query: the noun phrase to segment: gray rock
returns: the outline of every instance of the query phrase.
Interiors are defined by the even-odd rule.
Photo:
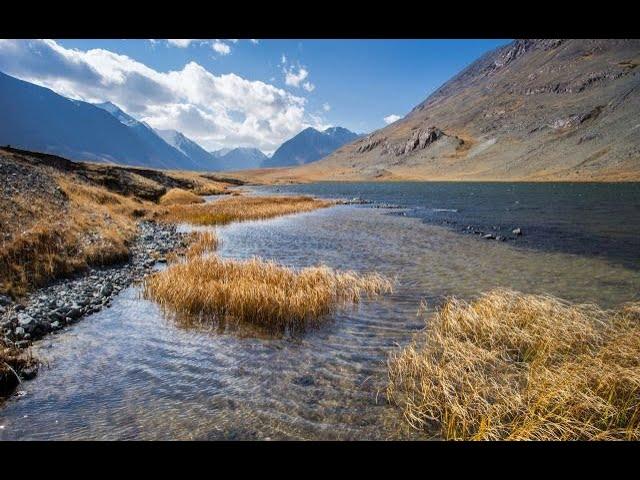
[[[14,332],[16,336],[24,336],[25,334],[26,333],[24,328],[22,327],[16,327]]]
[[[100,295],[105,296],[107,296],[111,294],[113,289],[112,290],[112,285],[108,283],[107,283],[101,288],[100,292]]]
[[[494,239],[496,238],[494,234],[487,234],[482,237],[485,239]]]
[[[35,319],[29,315],[25,314],[18,316],[18,325],[24,328],[35,324]]]

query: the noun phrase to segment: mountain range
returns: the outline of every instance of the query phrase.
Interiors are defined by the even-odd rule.
[[[276,167],[306,164],[321,159],[334,151],[341,146],[354,140],[360,136],[342,127],[333,127],[322,131],[309,127],[282,144],[274,153],[270,158],[266,158],[262,163],[262,167]]]
[[[209,153],[215,156],[220,165],[220,170],[248,169],[253,168],[259,168],[268,157],[263,152],[256,148],[240,147],[232,149],[227,148]]]
[[[0,72],[0,104],[3,114],[0,120],[0,144],[55,154],[76,160],[87,160],[157,168],[204,171],[235,170],[261,167],[271,159],[257,148],[237,147],[209,152],[177,130],[156,130],[146,123],[139,121],[111,102],[93,104],[64,97],[51,90],[10,76]],[[295,152],[296,163],[312,161],[330,153],[336,146],[356,137],[347,130],[338,127],[320,132],[309,128],[292,139]],[[287,164],[282,156],[278,164]],[[300,141],[308,137],[309,142]]]
[[[373,180],[590,180],[599,181],[640,180],[640,40],[572,40],[534,39],[514,41],[482,56],[431,94],[402,119],[340,148],[322,160],[295,168],[257,172],[252,181]]]

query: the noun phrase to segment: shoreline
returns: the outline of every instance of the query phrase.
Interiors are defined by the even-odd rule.
[[[142,220],[138,225],[138,232],[134,243],[131,247],[129,259],[124,263],[101,267],[92,267],[68,278],[57,279],[48,285],[34,290],[19,301],[13,301],[7,296],[0,297],[0,332],[6,344],[26,353],[33,342],[48,335],[59,332],[90,315],[110,306],[113,298],[130,285],[139,281],[154,268],[155,264],[167,262],[165,256],[184,247],[187,234],[178,231],[177,225]],[[20,377],[16,386],[22,381],[35,377],[39,364],[36,358],[35,365],[31,365],[23,371],[19,370],[12,372]],[[15,393],[11,390],[7,393],[6,399]]]
[[[154,265],[167,262],[167,256],[181,253],[189,244],[190,231],[181,231],[180,226],[187,219],[177,220],[167,221],[143,220],[137,221],[137,232],[127,261],[102,267],[90,267],[71,276],[52,280],[48,285],[34,289],[16,302],[6,295],[0,295],[0,340],[17,355],[29,359],[24,367],[12,368],[8,363],[9,375],[0,378],[0,401],[6,400],[15,394],[15,390],[22,381],[33,379],[37,375],[40,364],[39,360],[31,356],[30,348],[32,343],[50,334],[54,334],[111,305],[113,299],[128,286],[141,281],[154,270]],[[208,205],[214,202],[218,196],[206,201],[206,195],[199,195]],[[278,195],[268,195],[276,200]],[[275,216],[287,215],[286,211]]]

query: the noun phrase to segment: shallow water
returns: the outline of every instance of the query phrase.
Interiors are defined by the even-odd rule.
[[[217,229],[222,240],[220,255],[242,259],[256,254],[298,267],[323,263],[337,268],[380,272],[397,278],[396,294],[343,310],[321,328],[294,338],[266,337],[188,327],[162,315],[156,304],[139,298],[140,290],[132,286],[116,299],[112,307],[87,318],[62,333],[38,342],[35,353],[48,363],[35,380],[22,384],[23,396],[10,399],[0,413],[0,439],[358,439],[421,438],[403,426],[400,411],[385,403],[386,357],[390,350],[406,343],[425,322],[415,314],[421,299],[434,307],[447,294],[468,297],[496,286],[506,286],[527,292],[549,292],[571,300],[596,302],[607,307],[638,298],[640,272],[604,258],[553,251],[523,249],[506,243],[485,241],[413,218],[398,215],[399,211],[338,205],[327,209],[265,221],[234,224]]]

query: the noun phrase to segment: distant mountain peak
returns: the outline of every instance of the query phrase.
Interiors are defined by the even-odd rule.
[[[221,165],[221,169],[226,170],[236,170],[252,168],[258,168],[268,157],[259,149],[251,147],[238,147],[234,148],[225,148],[211,152]]]
[[[272,156],[268,158],[263,162],[262,166],[269,167],[296,165],[309,163],[320,159],[328,155],[345,144],[357,139],[360,136],[342,127],[334,126],[321,131],[311,127],[307,127],[295,136],[285,142],[276,150]]]

